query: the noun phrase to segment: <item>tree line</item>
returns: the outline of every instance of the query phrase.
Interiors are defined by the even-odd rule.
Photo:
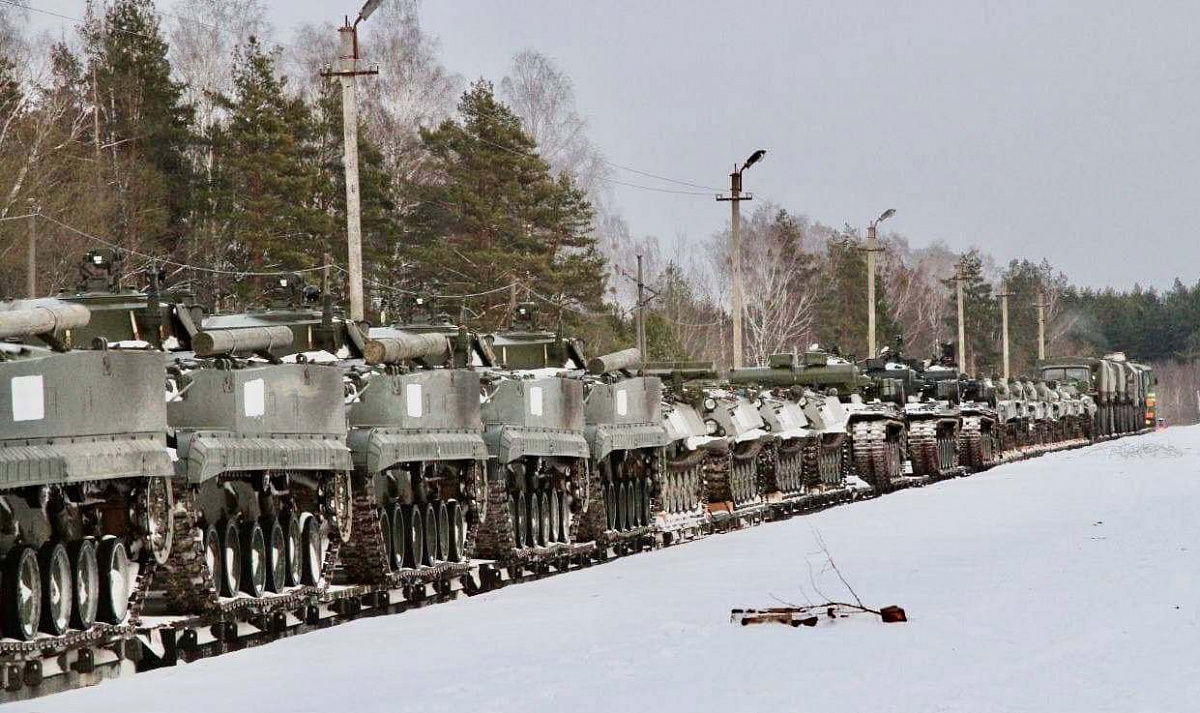
[[[112,0],[100,7],[91,3],[75,35],[53,38],[31,34],[20,10],[0,7],[0,287],[8,297],[23,295],[27,220],[8,220],[38,211],[37,285],[43,294],[75,286],[77,262],[86,250],[106,244],[127,250],[122,277],[137,286],[150,266],[165,270],[169,287],[192,291],[204,304],[227,309],[253,304],[270,274],[298,270],[315,283],[331,263],[329,289],[340,297],[344,290],[345,217],[340,90],[320,71],[338,55],[334,26],[304,26],[286,44],[273,39],[263,0],[182,0],[163,16],[152,0]],[[576,106],[572,81],[551,59],[531,49],[517,52],[505,77],[467,82],[440,63],[437,40],[422,29],[418,0],[393,0],[363,26],[363,51],[382,71],[360,87],[360,152],[366,291],[373,320],[400,311],[415,294],[438,295],[440,309],[481,328],[504,325],[518,300],[540,303],[543,324],[584,336],[594,352],[633,344],[636,255],[643,255],[652,299],[646,310],[650,358],[731,361],[728,226],[701,240],[635,237],[612,194],[612,169]],[[985,375],[1000,372],[999,292],[1008,292],[1013,371],[1030,374],[1036,358],[1037,302],[1045,303],[1049,354],[1097,354],[1121,348],[1133,357],[1189,369],[1200,347],[1200,286],[1177,282],[1169,292],[1080,289],[1046,261],[1014,260],[1002,265],[980,249],[958,254],[940,242],[918,247],[896,232],[882,234],[877,286],[878,342],[928,357],[956,335],[955,275],[964,283],[968,370]],[[822,344],[861,358],[866,347],[866,263],[860,227],[827,225],[789,207],[765,201],[743,217],[746,359],[761,364],[769,354]],[[1178,396],[1180,419],[1190,402]]]

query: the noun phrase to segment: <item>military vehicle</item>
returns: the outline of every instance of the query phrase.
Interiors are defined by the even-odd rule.
[[[602,492],[592,492],[589,474],[590,449],[585,434],[584,382],[566,372],[587,368],[578,342],[537,328],[534,305],[524,303],[517,308],[511,329],[484,337],[498,365],[483,369],[484,392],[481,413],[488,452],[486,509],[488,514],[479,530],[476,545],[477,556],[498,561],[506,566],[540,566],[595,546],[580,539],[579,520],[592,502],[602,502]]]
[[[803,399],[805,417],[818,428],[820,437],[807,441],[803,453],[805,479],[809,482],[838,483],[851,464],[857,474],[879,492],[887,492],[902,477],[906,434],[903,418],[896,405],[900,399],[897,381],[886,378],[871,379],[855,364],[833,353],[814,347],[801,355],[785,354],[772,357],[765,368],[744,370],[736,375],[736,379],[771,384],[776,388],[795,386],[807,388],[816,393]]]
[[[646,365],[646,373],[663,380],[666,387],[664,397],[667,407],[664,424],[669,439],[666,488],[670,505],[664,515],[665,524],[677,530],[691,528],[696,517],[720,520],[736,515],[753,515],[764,502],[766,488],[760,477],[762,460],[771,458],[774,439],[767,431],[760,410],[760,397],[757,388],[744,388],[721,381],[714,364],[701,362],[651,362]]]
[[[91,349],[68,349],[67,333],[85,331],[91,315],[85,307],[50,299],[11,302],[0,306],[0,402],[6,403],[0,433],[0,554],[3,558],[3,575],[0,579],[0,622],[5,637],[27,642],[43,633],[60,637],[70,630],[93,631],[99,624],[122,624],[143,601],[146,573],[171,555],[173,518],[172,467],[166,444],[166,408],[162,393],[162,362],[158,354],[110,351],[102,340]],[[36,335],[51,348],[19,343]],[[140,563],[143,570],[135,577],[133,563]]]
[[[475,548],[477,530],[487,513],[485,476],[488,454],[480,408],[481,376],[472,364],[492,362],[482,343],[445,316],[423,310],[403,324],[370,330],[364,346],[364,364],[348,368],[349,442],[355,463],[353,536],[342,550],[343,565],[351,581],[371,583],[403,579],[408,573],[442,582],[466,572]]]
[[[881,384],[891,384],[887,389],[902,407],[906,426],[907,453],[913,476],[941,476],[959,466],[958,444],[961,427],[959,376],[952,345],[943,345],[942,357],[931,362],[903,357],[900,339],[894,349],[884,348],[878,356],[863,363],[865,374]]]
[[[1038,361],[1039,373],[1043,379],[1074,384],[1081,394],[1088,396],[1095,405],[1094,436],[1103,438],[1141,430],[1154,424],[1154,395],[1155,377],[1152,369],[1141,364],[1129,361],[1123,353],[1117,352],[1099,358],[1057,357]]]
[[[998,408],[997,390],[993,380],[973,378],[961,375],[959,386],[962,427],[959,438],[959,464],[977,471],[991,467],[1002,454],[1003,448],[1001,417]]]
[[[650,532],[656,524],[656,515],[663,507],[666,496],[664,475],[667,434],[662,424],[663,388],[660,379],[634,374],[643,362],[639,349],[626,349],[589,359],[586,378],[585,435],[591,451],[591,484],[600,490],[601,496],[580,519],[581,538],[594,540],[602,547],[613,546],[624,551],[628,542]]]

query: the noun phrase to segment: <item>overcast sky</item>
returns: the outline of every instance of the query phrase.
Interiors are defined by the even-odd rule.
[[[745,189],[826,223],[862,225],[887,207],[898,213],[889,224],[918,246],[942,239],[956,250],[979,244],[1001,259],[1047,257],[1080,285],[1169,285],[1177,274],[1188,284],[1200,279],[1200,244],[1192,228],[1200,173],[1200,44],[1195,37],[1200,11],[1195,3],[1028,0],[805,2],[800,0],[736,3],[705,0],[593,2],[425,0],[422,23],[441,39],[444,64],[466,78],[501,79],[513,52],[529,47],[552,56],[575,81],[579,109],[589,120],[591,133],[612,162],[698,184],[723,187],[733,164],[759,147],[769,150],[766,160],[746,173]],[[673,195],[617,186],[617,199],[634,232],[699,243],[728,220],[728,205],[706,196]],[[271,0],[278,34],[285,42],[294,26],[356,13],[358,0]],[[84,0],[29,0],[35,6],[81,16]],[[691,191],[618,171],[619,180]],[[38,24],[56,28],[61,22],[43,17]]]

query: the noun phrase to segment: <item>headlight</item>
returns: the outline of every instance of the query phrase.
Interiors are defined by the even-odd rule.
[[[711,436],[716,435],[719,429],[718,424],[713,420],[710,419],[705,421],[706,429],[707,434]]]
[[[703,403],[704,408],[708,411],[716,410],[717,404],[715,399],[710,397],[705,399]]]

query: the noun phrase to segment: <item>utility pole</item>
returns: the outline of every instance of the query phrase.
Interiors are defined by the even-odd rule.
[[[1046,359],[1045,344],[1045,309],[1047,305],[1044,292],[1039,292],[1039,297],[1037,305],[1038,309],[1038,360]]]
[[[963,271],[963,264],[961,260],[956,266],[955,279],[956,285],[958,332],[959,363],[964,366],[967,364],[966,355],[965,325],[963,283],[965,278]]]
[[[30,208],[27,253],[27,275],[26,286],[27,298],[37,298],[37,263],[36,259],[37,243],[37,219],[40,209],[36,202],[30,199],[29,204]]]
[[[867,231],[867,243],[866,250],[867,274],[868,330],[868,347],[867,358],[875,358],[876,352],[876,253],[880,251],[877,238],[877,224],[889,218],[896,213],[894,209],[888,209],[876,219],[869,223]]]
[[[1001,300],[1002,334],[1003,377],[1007,380],[1010,376],[1009,324],[1008,315],[1008,298],[1012,293],[1005,291],[998,294]]]
[[[637,254],[637,299],[638,303],[637,316],[637,341],[639,350],[643,361],[647,360],[646,344],[645,321],[645,312],[646,302],[644,292],[645,288],[643,276],[643,255]]]
[[[352,25],[346,17],[344,26],[339,28],[341,51],[337,72],[328,67],[323,76],[340,78],[342,89],[346,198],[350,317],[354,321],[360,321],[364,319],[359,170],[358,161],[358,124],[356,80],[359,75],[378,75],[378,67],[360,68],[357,26],[379,7],[383,0],[368,0]]]
[[[730,175],[731,187],[729,196],[717,196],[716,201],[729,201],[731,205],[731,250],[733,341],[732,368],[739,369],[742,365],[743,339],[742,329],[743,325],[743,298],[741,264],[740,219],[740,202],[753,199],[752,194],[742,194],[742,172],[761,160],[766,151],[761,149],[754,152],[739,169],[735,163],[733,171]]]

